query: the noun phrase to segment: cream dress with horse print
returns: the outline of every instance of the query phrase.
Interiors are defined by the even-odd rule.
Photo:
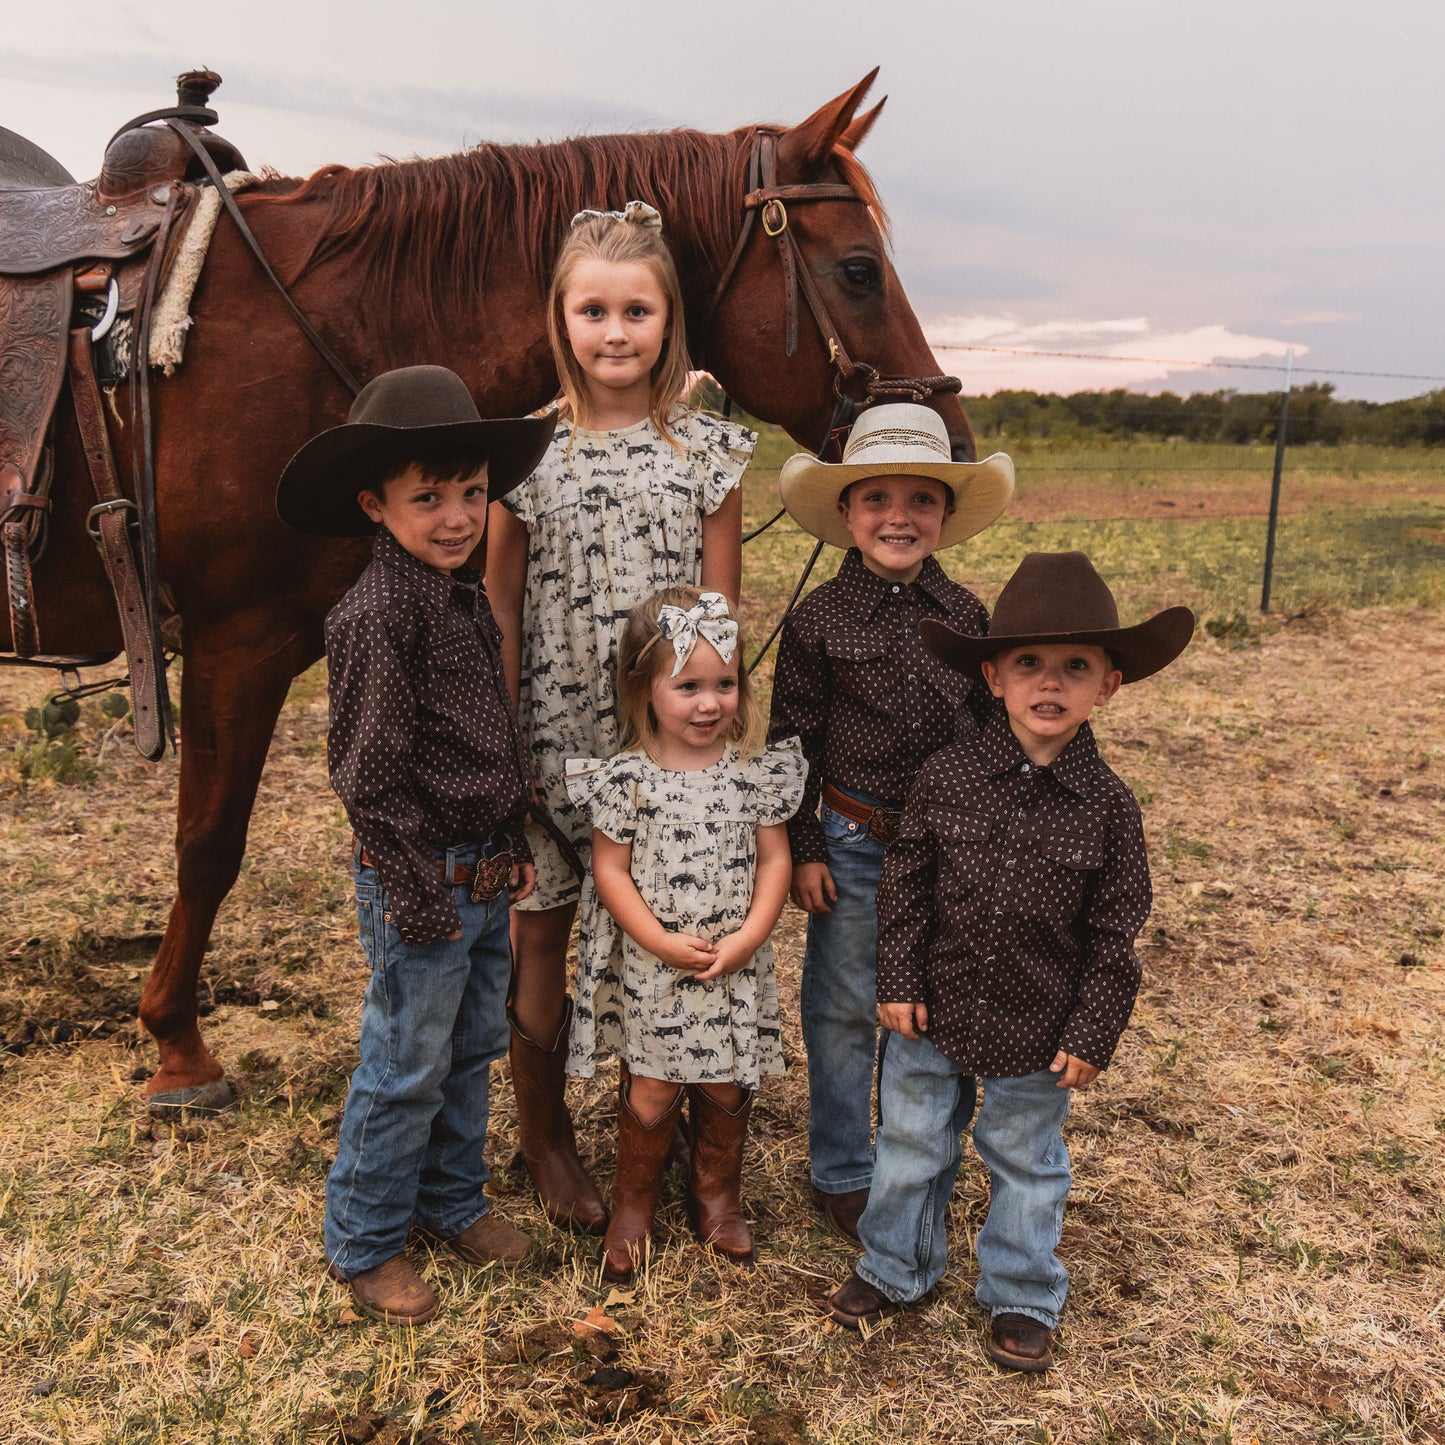
[[[741,927],[751,903],[756,866],[756,828],[785,822],[799,807],[807,767],[798,739],[790,739],[745,762],[731,746],[716,765],[696,771],[665,770],[641,752],[623,752],[607,760],[573,759],[567,762],[567,786],[579,810],[608,837],[631,845],[631,875],[645,903],[662,927],[714,940]],[[589,875],[582,897],[577,991],[568,1072],[590,1078],[597,1059],[617,1056],[639,1075],[683,1083],[733,1082],[753,1087],[761,1075],[784,1073],[779,1010],[771,943],[765,941],[745,968],[705,982],[643,950],[617,926],[599,901]]]
[[[570,804],[563,766],[567,758],[610,756],[618,746],[613,683],[616,650],[629,609],[667,585],[697,585],[701,579],[702,518],[716,510],[739,481],[751,458],[756,433],[699,411],[678,408],[670,421],[681,455],[648,420],[618,431],[591,431],[562,420],[538,469],[502,502],[528,528],[528,556],[523,617],[519,715],[540,794],[552,816],[586,860],[590,838],[589,822]],[[548,834],[531,824],[526,833],[537,866],[537,888],[519,907],[525,910],[550,909],[577,898],[578,882]]]

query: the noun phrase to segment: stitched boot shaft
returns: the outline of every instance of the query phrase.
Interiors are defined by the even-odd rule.
[[[508,1017],[512,1029],[510,1054],[523,1160],[547,1214],[554,1224],[600,1236],[607,1226],[607,1212],[600,1195],[579,1159],[572,1121],[565,1102],[565,1071],[573,1001],[567,996],[560,1027],[549,1045],[540,1044],[522,1031],[509,1004]]]
[[[752,1263],[756,1258],[753,1242],[741,1208],[741,1163],[754,1092],[747,1089],[736,1111],[729,1112],[701,1086],[689,1086],[692,1139],[692,1167],[689,1182],[689,1203],[694,1227],[702,1243],[739,1263]]]
[[[631,1279],[637,1263],[646,1256],[665,1171],[667,1156],[685,1096],[682,1086],[665,1112],[650,1125],[644,1124],[631,1108],[629,1100],[629,1080],[625,1075],[619,1084],[617,1160],[612,1192],[611,1215],[604,1242],[603,1275],[609,1282],[624,1283]]]

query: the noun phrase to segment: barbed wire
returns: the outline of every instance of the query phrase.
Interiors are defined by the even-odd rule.
[[[1291,369],[1296,373],[1313,375],[1440,382],[1445,382],[1445,375],[1424,374],[1336,368],[1311,367],[1298,365],[1288,368],[1285,363],[1260,363],[1224,360],[1207,362],[1144,356],[1087,353],[993,346],[930,340],[928,344],[935,350],[951,350],[1058,359],[1074,359],[1109,362],[1126,362],[1165,365],[1186,369],[1230,369],[1279,373]]]

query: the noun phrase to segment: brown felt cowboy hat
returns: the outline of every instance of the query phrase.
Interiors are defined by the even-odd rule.
[[[890,475],[922,476],[941,482],[953,492],[953,509],[943,522],[938,548],[955,545],[983,530],[1003,512],[1014,490],[1014,466],[1007,454],[996,453],[978,463],[954,462],[947,428],[939,413],[918,404],[897,403],[874,406],[864,411],[854,424],[840,463],[826,463],[807,453],[794,454],[785,464],[778,480],[783,504],[791,517],[814,537],[845,550],[854,544],[838,506],[842,491],[856,481]]]
[[[488,462],[488,499],[497,501],[532,473],[543,457],[555,427],[555,413],[538,417],[482,419],[463,380],[444,366],[416,365],[385,372],[368,383],[355,398],[346,423],[321,433],[305,444],[289,461],[277,486],[276,511],[284,523],[305,534],[328,536],[366,535],[376,528],[357,503],[357,492],[375,486],[389,471],[429,457],[476,451],[478,464]]]
[[[934,619],[924,619],[919,628],[925,645],[950,666],[977,678],[982,660],[1016,647],[1052,643],[1102,646],[1114,655],[1125,684],[1146,678],[1171,663],[1190,642],[1196,621],[1188,607],[1173,606],[1132,627],[1121,627],[1111,591],[1083,552],[1031,553],[1025,557],[998,597],[987,637],[965,635]]]

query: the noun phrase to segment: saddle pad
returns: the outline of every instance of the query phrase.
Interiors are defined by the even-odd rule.
[[[182,361],[186,334],[192,324],[189,309],[221,208],[221,198],[213,186],[203,186],[190,214],[185,231],[175,245],[173,259],[151,315],[148,357],[150,365],[163,368],[169,376]],[[248,172],[238,171],[225,174],[223,179],[228,189],[234,192],[258,181],[258,177]]]

